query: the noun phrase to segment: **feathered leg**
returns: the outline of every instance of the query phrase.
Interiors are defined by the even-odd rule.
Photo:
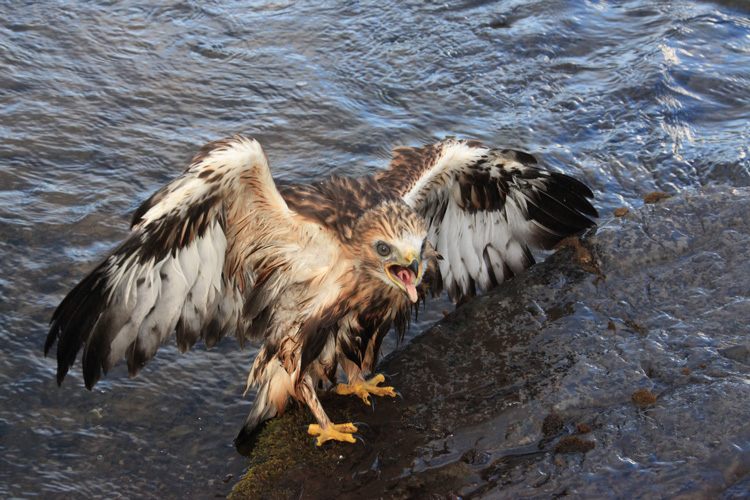
[[[384,374],[376,374],[371,378],[366,380],[361,369],[349,359],[341,360],[341,364],[347,376],[348,384],[338,384],[333,391],[340,395],[355,395],[361,398],[364,403],[369,406],[371,403],[369,395],[396,397],[397,395],[393,387],[387,386],[381,387],[378,385],[385,380]]]
[[[326,442],[332,440],[355,443],[356,439],[353,434],[359,429],[352,423],[334,424],[330,421],[317,396],[312,378],[309,374],[306,374],[297,389],[299,397],[309,408],[318,422],[317,424],[310,424],[308,428],[308,434],[317,436],[316,445],[320,446]]]

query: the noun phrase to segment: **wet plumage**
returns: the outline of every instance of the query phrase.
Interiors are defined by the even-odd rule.
[[[586,186],[571,177],[539,169],[533,156],[518,151],[490,149],[476,142],[450,139],[420,148],[398,148],[388,169],[360,178],[336,177],[308,185],[275,185],[264,153],[257,141],[238,136],[204,145],[182,175],[150,197],[134,214],[130,235],[65,297],[54,313],[44,352],[57,343],[58,380],[60,384],[80,351],[85,384],[89,389],[123,357],[134,376],[174,332],[178,347],[184,352],[201,339],[210,347],[227,334],[263,342],[249,374],[247,386],[256,390],[254,405],[238,437],[238,446],[246,442],[261,422],[282,412],[292,398],[307,404],[318,422],[309,429],[320,445],[328,439],[351,441],[355,425],[331,423],[315,394],[319,381],[334,382],[339,366],[348,380],[335,388],[341,394],[357,394],[367,402],[369,395],[393,395],[392,388],[378,386],[383,378],[365,379],[374,370],[383,337],[393,328],[403,335],[415,302],[445,288],[456,303],[502,282],[534,263],[529,247],[551,248],[560,239],[589,227],[596,212],[588,200],[594,196]]]

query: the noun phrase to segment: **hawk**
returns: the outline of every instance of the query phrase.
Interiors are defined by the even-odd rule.
[[[226,334],[234,334],[241,344],[247,339],[263,340],[246,382],[257,391],[254,404],[235,442],[239,448],[249,441],[258,424],[283,412],[292,399],[306,404],[317,421],[307,429],[320,445],[330,440],[355,442],[355,424],[330,422],[315,392],[320,382],[334,383],[339,366],[347,380],[335,386],[335,393],[357,395],[368,404],[370,395],[395,396],[394,388],[381,385],[385,377],[373,374],[383,338],[392,327],[402,336],[413,310],[425,296],[445,289],[455,303],[498,285],[534,263],[529,247],[550,248],[563,238],[591,226],[596,215],[591,189],[572,177],[540,168],[532,155],[514,150],[489,148],[476,141],[449,139],[429,146],[396,148],[389,168],[361,178],[335,177],[308,185],[275,184],[262,146],[254,139],[236,136],[204,145],[182,174],[152,195],[134,213],[129,235],[63,299],[53,314],[44,348],[45,356],[57,342],[57,381],[59,385],[81,351],[83,379],[88,390],[122,358],[126,358],[130,376],[134,376],[174,332],[178,349],[188,351],[200,338],[209,348]]]

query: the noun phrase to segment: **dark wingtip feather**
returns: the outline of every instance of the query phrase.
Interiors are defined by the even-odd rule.
[[[83,368],[84,382],[87,389],[91,390],[101,377],[101,363],[96,356],[86,355],[83,359]]]
[[[67,373],[68,369],[68,368],[58,364],[56,379],[58,387],[61,386],[64,379]]]
[[[84,378],[85,383],[85,387],[90,391],[91,391],[100,378],[100,376],[96,374],[95,378],[90,379]]]
[[[131,345],[127,359],[128,375],[131,378],[135,377],[145,365],[149,358],[149,357],[139,343],[138,338]]]
[[[91,272],[68,293],[55,310],[50,321],[50,328],[44,346],[44,353],[46,357],[53,346],[57,342],[57,384],[61,385],[70,368],[74,363],[80,349],[88,339],[95,324],[105,304],[106,260]],[[93,380],[91,387],[97,381]]]
[[[593,222],[590,218],[579,209],[577,201],[571,203],[570,196],[564,192],[559,192],[553,189],[539,191],[539,195],[535,201],[539,203],[539,208],[544,211],[555,221],[556,228],[568,232],[576,232],[591,226]]]
[[[534,243],[542,248],[550,249],[562,239],[582,231],[594,225],[598,215],[597,211],[589,200],[593,198],[593,193],[585,184],[567,175],[554,172],[549,172],[541,188],[531,189],[525,188],[521,190],[527,203],[528,215],[529,219],[535,221],[539,226]]]
[[[594,206],[588,200],[594,200],[594,194],[587,185],[575,178],[567,175],[556,172],[551,172],[551,178],[559,185],[564,188],[569,194],[573,195],[571,200],[577,210],[592,217],[598,218],[598,213]]]
[[[47,357],[51,348],[54,344],[58,337],[58,328],[54,319],[50,320],[51,325],[44,345],[44,356]]]
[[[177,346],[181,353],[188,352],[200,337],[200,332],[192,330],[187,327],[182,317],[179,320],[175,329]]]
[[[503,150],[502,152],[506,154],[512,154],[516,160],[525,165],[535,167],[538,163],[536,157],[529,153],[524,151],[510,149],[512,150]]]

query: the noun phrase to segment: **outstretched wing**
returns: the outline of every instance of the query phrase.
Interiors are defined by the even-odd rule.
[[[199,151],[183,174],[145,201],[133,215],[130,235],[65,297],[54,313],[45,346],[45,356],[57,340],[58,380],[60,384],[81,349],[85,384],[89,388],[121,358],[126,357],[131,375],[136,374],[174,330],[180,350],[187,350],[201,337],[209,347],[225,334],[234,331],[242,339],[255,319],[266,313],[266,308],[280,288],[287,253],[281,247],[293,241],[294,220],[271,177],[265,154],[257,141],[238,136],[207,144]]]
[[[428,239],[443,257],[439,264],[442,286],[446,287],[452,300],[457,301],[476,293],[476,289],[487,290],[526,268],[534,262],[529,246],[549,249],[563,238],[593,225],[592,217],[599,216],[589,200],[594,196],[589,188],[574,178],[539,168],[536,159],[528,153],[505,149],[490,149],[475,141],[448,139],[439,143],[419,148],[399,148],[394,151],[390,168],[375,176],[384,190],[401,198],[425,218],[428,224]]]

